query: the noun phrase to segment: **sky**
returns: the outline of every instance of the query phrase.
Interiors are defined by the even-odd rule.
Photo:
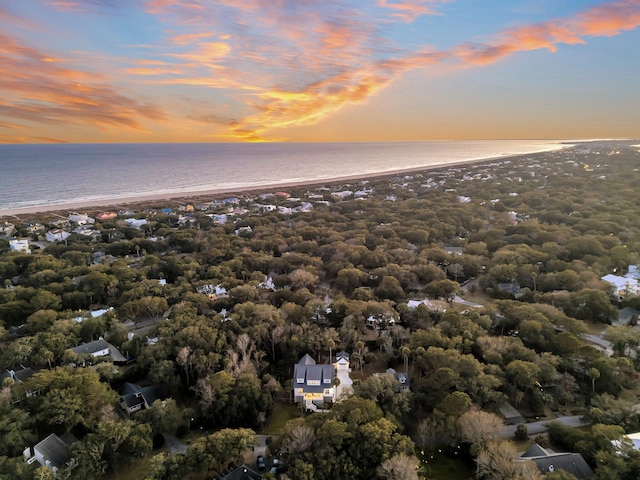
[[[99,0],[0,0],[0,143],[219,142],[271,141],[321,142],[494,139],[640,138],[640,0]]]

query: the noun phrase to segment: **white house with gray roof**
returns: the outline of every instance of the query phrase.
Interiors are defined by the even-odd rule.
[[[55,476],[59,469],[75,466],[76,462],[72,455],[69,447],[61,438],[54,434],[51,434],[32,448],[26,448],[24,452],[25,461],[30,464],[36,461],[41,465],[48,468],[53,471]]]
[[[307,354],[294,367],[293,390],[295,404],[303,402],[308,410],[316,410],[318,404],[338,401],[341,394],[350,388],[351,384],[348,353],[342,352],[337,355],[334,364],[317,365],[314,359]],[[335,382],[336,377],[341,382]]]

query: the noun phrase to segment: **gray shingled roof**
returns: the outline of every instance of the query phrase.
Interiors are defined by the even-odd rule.
[[[250,468],[244,465],[243,465],[220,477],[220,480],[259,480],[262,478],[260,474],[254,471]]]
[[[577,453],[562,453],[558,454],[554,454],[542,457],[531,458],[536,464],[539,470],[544,474],[561,469],[575,476],[577,480],[586,480],[590,479],[594,476],[594,472],[588,465],[582,456]]]
[[[298,363],[298,364],[309,365],[314,365],[317,363],[316,362],[309,354],[305,354]]]
[[[52,466],[59,468],[64,468],[71,459],[71,453],[69,448],[66,443],[55,434],[51,434],[35,446],[33,450],[40,453],[46,461],[48,460]]]
[[[304,391],[308,393],[323,393],[325,388],[329,388],[333,386],[333,380],[335,373],[332,365],[303,364],[302,361],[294,366],[294,379],[293,377],[294,388],[304,388]],[[318,381],[320,385],[308,385],[309,380],[314,381]],[[303,380],[300,382],[297,380]]]
[[[536,443],[530,447],[526,452],[521,455],[521,457],[525,458],[536,457],[548,456],[550,453],[545,449],[541,446]]]
[[[131,383],[125,383],[122,393],[121,398],[130,409],[133,406],[145,403],[150,406],[157,400],[162,400],[166,398],[166,393],[163,387],[158,385],[153,385],[144,387],[140,387],[139,385]]]
[[[102,350],[109,347],[107,343],[103,338],[98,340],[94,341],[77,346],[72,349],[73,352],[80,355],[85,354],[89,355]]]

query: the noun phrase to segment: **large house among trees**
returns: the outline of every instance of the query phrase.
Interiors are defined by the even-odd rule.
[[[351,386],[349,362],[349,355],[345,352],[339,352],[335,357],[333,365],[318,365],[314,359],[307,354],[295,365],[293,383],[294,403],[304,402],[307,410],[317,410],[318,403],[335,403],[343,392]]]

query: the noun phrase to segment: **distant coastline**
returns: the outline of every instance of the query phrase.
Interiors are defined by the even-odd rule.
[[[242,187],[220,188],[170,193],[135,195],[124,197],[69,202],[47,205],[38,205],[0,210],[0,217],[16,217],[23,215],[51,212],[65,212],[78,210],[107,211],[122,209],[130,209],[137,205],[161,201],[184,203],[211,200],[230,194],[253,194],[298,187],[309,187],[338,184],[346,182],[367,180],[365,179],[391,177],[397,175],[438,170],[444,168],[453,168],[463,166],[482,164],[497,161],[512,160],[526,157],[528,158],[574,147],[575,143],[558,142],[554,147],[547,150],[528,153],[510,154],[440,163],[425,166],[390,170],[380,172],[338,176],[324,179],[311,179],[302,181],[271,183]]]

